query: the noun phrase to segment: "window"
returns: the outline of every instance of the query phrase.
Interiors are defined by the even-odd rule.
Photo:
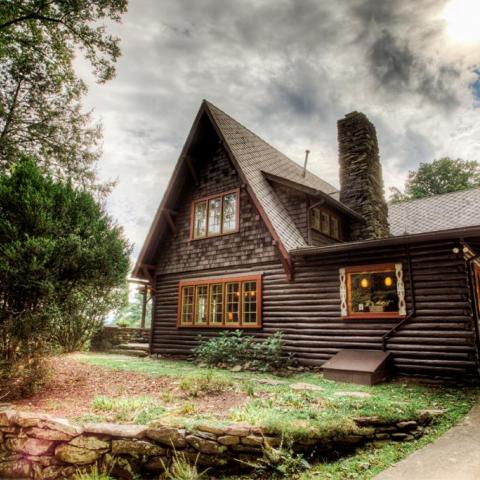
[[[195,201],[192,209],[192,239],[199,239],[237,232],[239,228],[239,190],[235,191],[213,196]]]
[[[237,228],[237,194],[233,193],[232,194],[228,194],[223,197],[223,233],[234,232]]]
[[[252,281],[243,282],[243,287],[242,291],[243,297],[243,324],[256,324],[257,302],[257,295],[256,282]]]
[[[181,304],[182,306],[181,311],[181,315],[180,324],[193,324],[193,308],[194,286],[186,286],[181,288]]]
[[[311,228],[321,233],[326,236],[330,237],[337,240],[341,240],[341,228],[340,219],[330,211],[322,208],[315,207],[310,210],[310,224]]]
[[[223,317],[223,284],[212,284],[210,287],[210,324],[221,324]]]
[[[356,317],[384,317],[405,315],[404,288],[401,263],[369,266],[355,267],[340,269],[340,280],[342,307],[342,315]]]
[[[195,302],[195,324],[207,324],[207,307],[208,289],[208,285],[196,285]]]
[[[221,207],[222,203],[221,198],[217,198],[209,200],[208,221],[208,235],[210,236],[217,235],[221,233]]]
[[[220,278],[192,281],[182,281],[179,288],[178,327],[230,327],[257,328],[261,326],[261,275],[245,275],[240,277],[230,278]]]
[[[236,282],[232,283],[226,283],[226,317],[225,319],[226,323],[233,323],[238,324],[239,320],[240,304],[240,283]]]
[[[203,201],[204,202],[199,202],[195,204],[194,215],[195,219],[194,224],[194,238],[201,238],[206,236],[206,219],[207,221],[206,212],[207,202]]]

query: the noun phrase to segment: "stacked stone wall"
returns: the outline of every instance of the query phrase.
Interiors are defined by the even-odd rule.
[[[149,343],[150,335],[150,328],[135,328],[127,327],[105,326],[92,340],[92,350],[99,351],[106,351],[117,346],[118,345],[126,343]]]
[[[244,424],[233,424],[225,426],[200,425],[192,431],[178,426],[154,424],[147,426],[108,424],[75,425],[64,419],[54,418],[44,414],[21,412],[10,409],[0,410],[0,478],[12,478],[49,480],[70,478],[83,469],[87,470],[96,466],[101,470],[106,470],[116,478],[132,479],[140,474],[144,478],[155,478],[176,455],[182,454],[186,460],[198,465],[222,469],[237,468],[262,456],[265,446],[277,447],[285,443],[281,435]],[[357,426],[355,432],[328,438],[315,432],[295,441],[291,447],[296,451],[326,455],[330,452],[348,451],[369,442],[406,441],[420,437],[432,419],[432,413],[426,412],[415,421],[385,422],[376,417],[363,417],[355,420]]]

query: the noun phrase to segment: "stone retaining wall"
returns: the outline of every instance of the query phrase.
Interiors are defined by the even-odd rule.
[[[105,326],[92,340],[92,350],[99,351],[105,351],[115,347],[116,346],[125,343],[149,343],[150,337],[150,328],[141,329],[143,328],[120,327],[112,326]]]
[[[108,424],[91,424],[80,427],[65,420],[42,414],[22,412],[8,409],[0,410],[0,478],[40,479],[45,480],[70,478],[80,469],[85,469],[97,465],[104,467],[116,478],[132,479],[135,473],[147,478],[159,474],[177,452],[182,452],[186,459],[199,465],[220,468],[232,468],[242,465],[239,461],[252,461],[261,456],[265,444],[275,447],[282,444],[282,437],[245,424],[233,424],[223,427],[201,425],[191,431],[176,426],[153,424],[147,426]],[[293,444],[294,450],[312,453],[346,452],[368,442],[405,441],[420,437],[436,412],[424,412],[417,421],[385,422],[375,417],[357,418],[355,422],[359,428],[352,434],[323,439],[314,432]]]

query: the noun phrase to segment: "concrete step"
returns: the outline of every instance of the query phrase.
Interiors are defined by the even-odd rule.
[[[136,349],[122,349],[114,348],[116,349],[111,349],[106,353],[108,353],[131,356],[140,357],[146,357],[149,355],[147,351],[140,350]]]
[[[115,346],[117,347],[114,348],[124,350],[122,349],[131,350],[136,350],[148,352],[149,350],[149,344],[147,343],[140,343],[130,342],[128,343],[122,344]]]

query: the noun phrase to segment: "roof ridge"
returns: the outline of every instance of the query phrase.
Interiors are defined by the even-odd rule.
[[[208,100],[204,99],[203,101],[207,106],[208,108],[212,107],[236,123],[255,137],[267,145],[274,150],[283,157],[289,162],[296,167],[303,170],[301,166],[275,147],[270,143],[261,137],[243,124],[221,109]],[[320,177],[309,169],[306,169],[306,172],[315,177],[319,180],[325,183],[334,189],[330,192],[324,192],[330,195],[340,192],[340,191],[328,182]]]
[[[480,190],[480,187],[472,187],[465,189],[459,190],[432,195],[426,197],[409,199],[403,201],[390,203],[388,204],[389,208],[392,207],[399,206],[416,202],[429,200],[432,199],[449,195],[460,194],[460,193],[469,192],[476,190]]]

